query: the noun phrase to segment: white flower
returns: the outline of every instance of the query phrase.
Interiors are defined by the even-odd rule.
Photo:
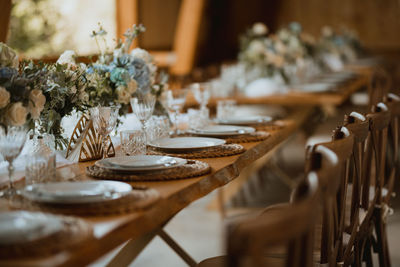
[[[266,35],[268,33],[268,29],[266,25],[264,23],[258,22],[259,23],[255,23],[252,28],[253,33],[257,35]]]
[[[17,55],[15,51],[4,43],[0,42],[0,66],[10,67],[13,68],[18,69],[19,65],[19,60]]]
[[[257,57],[259,54],[263,54],[265,50],[265,47],[263,42],[259,40],[253,40],[249,45],[247,52],[249,56],[253,58],[253,57]]]
[[[28,109],[33,119],[38,119],[42,110],[44,109],[44,106],[46,102],[46,98],[42,93],[42,91],[38,89],[35,89],[30,92],[29,99]]]
[[[26,117],[28,113],[27,109],[22,105],[22,102],[13,103],[7,112],[8,121],[14,126],[20,126],[26,123]]]
[[[142,60],[147,64],[151,64],[153,61],[153,57],[145,50],[140,48],[136,48],[132,50],[130,54],[132,58],[138,58]]]
[[[87,92],[86,94],[86,92],[82,90],[79,94],[79,99],[84,103],[88,103],[89,101],[89,96]]]
[[[74,51],[72,50],[67,50],[62,53],[57,61],[58,64],[68,64],[69,67],[75,66],[76,64],[75,60],[75,56],[76,56]]]
[[[128,84],[128,92],[131,94],[135,93],[137,89],[138,86],[136,80],[134,80],[132,79]]]
[[[4,87],[0,87],[0,108],[4,108],[5,107],[9,104],[10,98],[10,94]]]
[[[116,48],[113,52],[113,56],[114,58],[118,58],[122,56],[123,54],[123,49],[121,48],[117,49]]]
[[[129,104],[131,96],[131,95],[128,91],[126,87],[122,85],[121,85],[116,88],[116,91],[118,95],[118,101],[121,103],[125,104]]]

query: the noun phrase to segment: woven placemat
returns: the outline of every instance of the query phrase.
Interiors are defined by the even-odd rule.
[[[60,216],[62,221],[63,227],[61,231],[55,233],[45,237],[30,241],[23,242],[23,243],[8,245],[0,245],[0,260],[20,258],[33,258],[49,256],[64,250],[68,250],[81,243],[86,242],[91,242],[93,237],[93,231],[91,226],[82,220],[80,219],[70,217]]]
[[[128,181],[160,181],[181,179],[190,178],[206,174],[210,171],[210,167],[208,163],[203,162],[195,160],[189,160],[186,164],[178,167],[169,169],[149,172],[143,172],[139,174],[129,173],[124,173],[112,171],[105,169],[99,167],[95,165],[87,167],[86,170],[87,175],[99,179],[111,180]]]
[[[283,129],[286,125],[285,122],[281,121],[274,121],[273,123],[269,122],[270,123],[264,123],[248,125],[249,127],[253,127],[254,128],[258,131],[264,131],[268,132],[271,131],[275,131]]]
[[[263,131],[256,131],[256,132],[248,134],[235,136],[231,136],[226,138],[224,138],[228,144],[235,143],[239,143],[258,142],[263,141],[267,139],[270,135],[270,133]]]
[[[156,150],[153,148],[148,148],[148,154],[153,155],[165,155],[189,159],[208,158],[222,157],[235,155],[243,153],[246,149],[244,147],[238,144],[226,144],[219,146],[205,149],[197,150],[185,153],[181,152],[181,153],[166,152],[164,151]]]
[[[158,201],[160,196],[157,190],[145,187],[133,186],[133,190],[128,194],[120,198],[107,200],[101,202],[73,204],[58,204],[33,202],[21,196],[16,197],[11,204],[12,208],[19,209],[43,211],[54,213],[58,213],[70,215],[89,216],[93,216],[117,214],[122,214],[134,211],[146,209],[150,207]]]

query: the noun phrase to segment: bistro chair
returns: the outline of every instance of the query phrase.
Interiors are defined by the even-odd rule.
[[[329,174],[324,169],[317,172],[310,172],[307,177],[298,185],[295,195],[293,203],[282,206],[273,216],[266,214],[253,218],[245,220],[230,226],[228,232],[228,255],[204,260],[198,266],[265,266],[312,266],[313,231],[319,211],[318,207],[320,202],[319,187],[319,176]],[[284,246],[287,251],[287,258],[271,258],[265,257],[263,251],[272,246]]]
[[[372,113],[366,115],[370,123],[370,133],[366,147],[366,156],[364,159],[364,183],[362,189],[361,206],[367,213],[365,227],[362,232],[364,235],[364,242],[366,242],[366,246],[364,250],[364,257],[368,264],[372,265],[371,252],[371,247],[378,253],[380,266],[390,266],[389,250],[387,241],[386,226],[386,218],[390,210],[388,201],[390,198],[388,187],[390,187],[390,178],[386,180],[385,169],[387,150],[387,142],[389,125],[391,121],[391,114],[388,106],[381,102],[372,107]],[[375,232],[375,237],[373,234],[373,229]]]

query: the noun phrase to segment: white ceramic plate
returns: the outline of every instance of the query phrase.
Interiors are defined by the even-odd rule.
[[[231,125],[229,124],[236,125],[249,125],[261,123],[264,123],[272,121],[272,117],[268,116],[263,116],[251,115],[253,116],[248,116],[234,117],[223,119],[217,119],[217,122],[220,124]]]
[[[161,150],[178,151],[187,151],[201,149],[209,148],[219,146],[225,144],[225,140],[213,138],[197,137],[177,137],[175,138],[165,138],[152,141],[149,145],[156,148]]]
[[[233,136],[252,133],[255,132],[255,129],[251,127],[247,127],[231,125],[210,125],[200,129],[195,129],[188,131],[189,133],[200,136]]]
[[[139,155],[135,156],[127,156],[108,158],[97,161],[95,164],[100,167],[113,170],[120,171],[129,171],[131,172],[140,171],[161,170],[164,169],[172,168],[183,165],[187,163],[186,159],[179,158],[166,156],[150,155]]]
[[[81,182],[65,182],[55,183],[37,184],[26,186],[24,190],[20,193],[25,197],[33,201],[51,203],[79,204],[80,203],[90,203],[119,198],[133,190],[130,184],[114,181],[83,181]]]
[[[56,216],[37,212],[17,211],[12,212],[8,212],[0,213],[0,244],[14,244],[21,243],[34,240],[48,236],[57,232],[61,230],[63,226],[60,218]]]

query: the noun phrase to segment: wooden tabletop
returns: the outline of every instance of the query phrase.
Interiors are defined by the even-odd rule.
[[[358,75],[352,80],[344,84],[337,86],[334,91],[316,93],[312,93],[297,91],[294,90],[284,94],[278,94],[256,97],[247,97],[243,95],[237,95],[228,98],[235,100],[239,104],[271,104],[287,106],[321,105],[337,106],[343,104],[349,97],[353,93],[365,86],[369,86],[372,73],[369,71],[357,71]],[[192,94],[189,93],[186,106],[190,107],[198,105]],[[219,100],[223,100],[227,98],[211,98],[208,105],[213,108]]]
[[[294,133],[306,120],[311,112],[312,108],[291,109],[287,118],[280,121],[284,127],[271,131],[271,136],[264,141],[242,144],[247,149],[243,154],[226,157],[200,159],[210,164],[212,170],[210,174],[199,177],[172,181],[152,182],[136,182],[131,185],[144,185],[158,190],[161,195],[161,200],[147,210],[124,215],[103,217],[89,217],[83,218],[94,227],[95,240],[87,244],[83,244],[69,251],[65,251],[51,257],[35,260],[22,260],[0,261],[0,266],[6,265],[19,266],[49,265],[64,266],[79,266],[89,264],[128,240],[140,238],[165,224],[176,214],[194,201],[206,195],[212,191],[228,183],[237,177],[244,168],[263,156]],[[85,168],[94,162],[78,163],[72,166],[77,172],[80,179],[91,179],[85,175]]]

